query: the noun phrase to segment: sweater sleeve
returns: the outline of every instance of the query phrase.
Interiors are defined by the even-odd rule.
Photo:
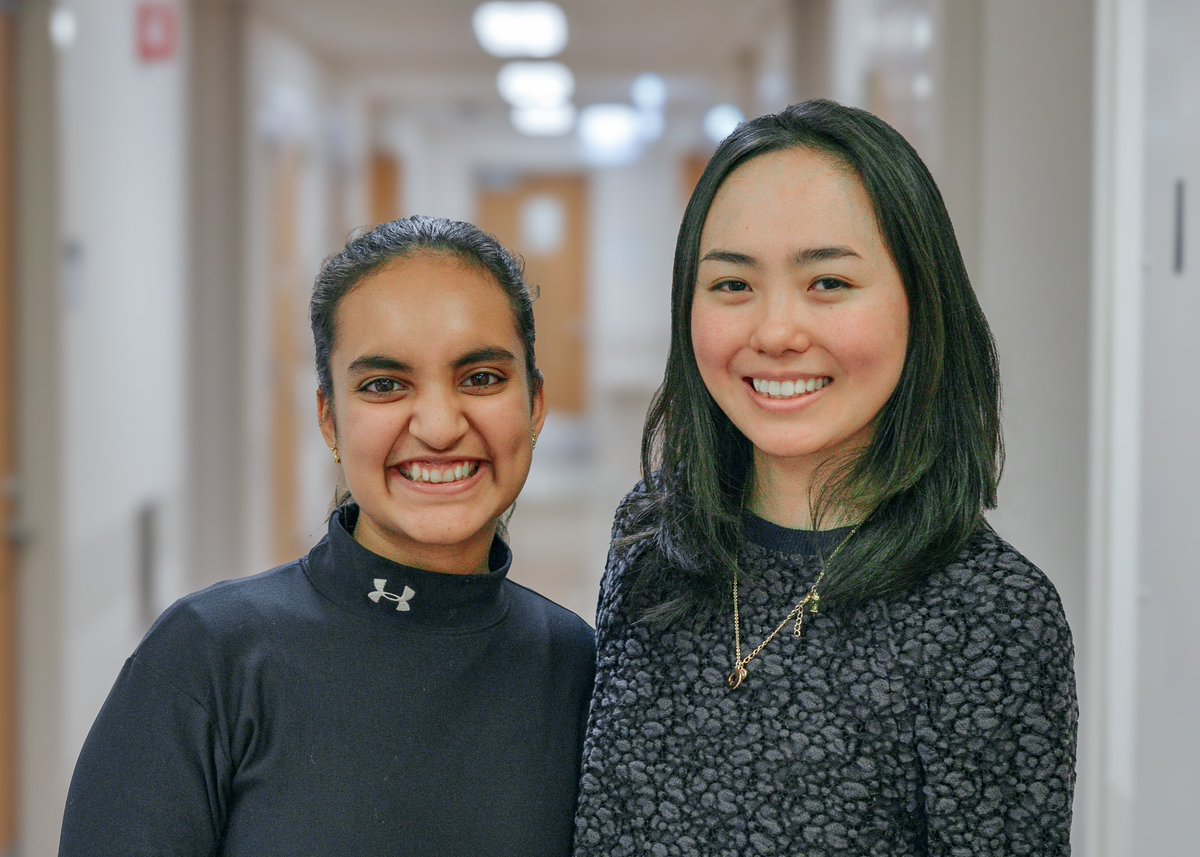
[[[201,703],[172,683],[156,668],[135,654],[126,663],[89,734],[78,761],[68,795],[59,849],[59,857],[206,857],[217,853],[223,824],[225,793],[221,784],[228,782],[230,765],[215,739],[214,719]]]
[[[923,792],[930,857],[984,857],[988,855],[1069,855],[1078,714],[1070,632],[1056,592],[1044,575],[1014,552],[1000,553],[991,569],[968,568],[961,603],[942,620],[923,629],[926,655],[924,704],[916,719],[917,746],[925,777]]]

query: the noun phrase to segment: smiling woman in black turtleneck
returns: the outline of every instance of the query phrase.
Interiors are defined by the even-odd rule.
[[[564,855],[570,853],[581,741],[593,671],[592,632],[579,617],[507,579],[513,556],[497,531],[525,481],[545,411],[540,374],[535,367],[532,303],[518,264],[494,239],[467,223],[414,217],[376,227],[327,261],[316,281],[311,309],[319,382],[320,428],[354,495],[331,515],[328,534],[306,557],[255,577],[225,582],[179,601],[158,620],[123,669],[84,746],[67,802],[59,855],[206,855],[269,857],[276,855]]]

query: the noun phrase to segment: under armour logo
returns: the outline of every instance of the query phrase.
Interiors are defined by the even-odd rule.
[[[409,603],[416,593],[411,587],[405,585],[402,594],[397,594],[385,591],[385,587],[388,581],[384,579],[374,579],[375,590],[368,593],[368,598],[377,604],[382,599],[396,602],[396,611],[407,611],[411,609]]]

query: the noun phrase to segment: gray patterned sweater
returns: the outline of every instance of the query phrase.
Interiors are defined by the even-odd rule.
[[[800,640],[784,630],[749,667],[749,678],[736,692],[724,684],[733,660],[732,609],[690,626],[656,630],[630,616],[626,595],[641,546],[612,550],[602,586],[597,619],[598,669],[585,746],[575,845],[576,857],[635,855],[930,855],[1069,855],[1077,715],[1071,637],[1057,592],[1040,571],[984,525],[951,564],[902,597],[811,617]],[[741,558],[747,583],[741,587],[743,646],[760,642],[807,590],[819,570],[818,549],[827,554],[847,531],[791,531],[748,516]],[[613,535],[622,536],[621,512]]]

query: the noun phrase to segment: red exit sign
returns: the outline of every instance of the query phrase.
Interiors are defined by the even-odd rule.
[[[174,4],[163,2],[145,2],[137,4],[136,13],[136,38],[138,57],[144,63],[171,61],[178,52],[179,31],[178,10]]]

